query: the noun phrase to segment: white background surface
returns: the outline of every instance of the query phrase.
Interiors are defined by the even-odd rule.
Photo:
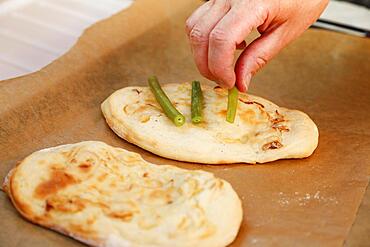
[[[40,69],[66,52],[74,44],[85,28],[102,19],[106,18],[119,11],[126,8],[131,4],[133,0],[0,0],[0,80],[6,79],[26,74]],[[370,12],[368,9],[351,4],[340,2],[331,1],[328,7],[321,17],[324,19],[333,20],[341,23],[345,23],[370,30]]]
[[[133,2],[130,0],[0,0],[0,80],[14,77],[36,71],[45,66],[63,54],[74,44],[85,28],[102,19],[106,18],[119,11],[129,6]]]

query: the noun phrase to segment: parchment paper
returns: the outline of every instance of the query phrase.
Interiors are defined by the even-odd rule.
[[[120,139],[107,127],[100,111],[100,103],[115,90],[130,85],[144,85],[148,75],[156,74],[162,82],[179,82],[197,79],[204,81],[195,68],[184,32],[184,21],[200,2],[187,0],[138,0],[132,7],[88,29],[71,51],[39,72],[27,76],[0,82],[0,179],[3,179],[16,162],[36,150],[65,143],[72,143],[84,140],[99,140],[140,153],[146,160],[158,164],[169,164],[191,169],[203,169],[214,173],[230,182],[243,200],[244,218],[238,237],[231,246],[339,246],[343,244],[354,220],[369,180],[370,170],[370,40],[319,30],[310,30],[286,49],[262,71],[254,79],[250,92],[271,100],[279,105],[299,109],[309,114],[319,126],[320,140],[317,150],[310,158],[299,160],[284,160],[261,165],[248,165],[244,164],[212,166],[177,162],[158,157]],[[0,230],[0,246],[80,246],[78,242],[25,221],[12,206],[5,194],[1,192]]]

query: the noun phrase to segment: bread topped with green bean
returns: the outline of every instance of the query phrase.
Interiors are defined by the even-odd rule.
[[[151,76],[146,86],[137,86],[123,88],[115,92],[102,103],[102,110],[108,124],[113,131],[123,139],[155,154],[175,160],[209,164],[250,163],[262,163],[285,158],[303,158],[312,154],[318,143],[318,130],[314,122],[303,112],[280,107],[271,102],[260,97],[221,88],[209,83],[190,82],[180,83],[168,83],[157,81],[159,79]]]

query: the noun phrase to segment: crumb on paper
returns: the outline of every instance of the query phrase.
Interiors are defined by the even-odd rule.
[[[298,192],[295,192],[291,195],[287,193],[281,192],[278,193],[280,198],[278,200],[279,205],[284,207],[291,204],[295,205],[304,206],[310,203],[324,203],[337,204],[339,203],[336,197],[335,196],[331,196],[327,197],[323,196],[320,191],[316,191],[315,193],[309,194],[311,193],[306,193],[302,194]]]
[[[255,238],[253,238],[251,241],[252,244],[255,244],[259,241]]]

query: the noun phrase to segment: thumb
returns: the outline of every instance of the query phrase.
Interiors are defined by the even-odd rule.
[[[246,49],[242,53],[239,57],[235,65],[236,85],[239,90],[243,92],[247,92],[252,76],[260,69],[270,60],[288,43],[289,39],[289,31],[284,25],[270,31],[264,32],[261,36],[248,45]]]

